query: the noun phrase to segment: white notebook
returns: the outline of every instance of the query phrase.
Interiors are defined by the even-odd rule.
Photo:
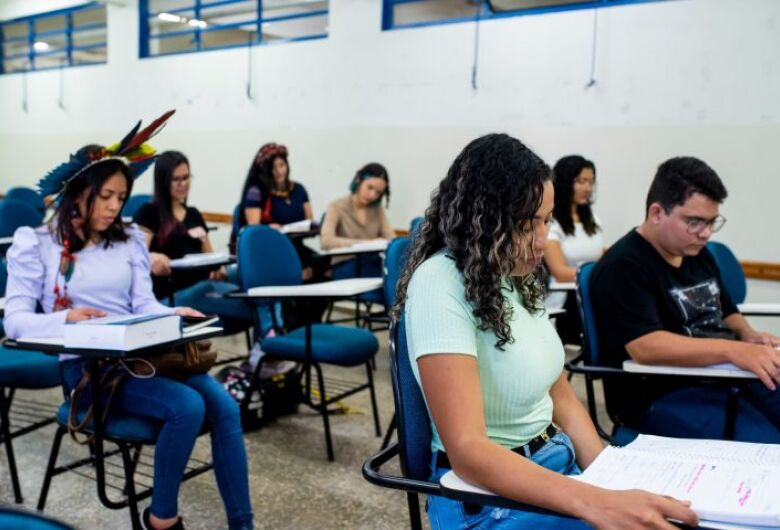
[[[225,264],[230,262],[230,255],[223,252],[214,252],[212,253],[206,253],[188,254],[181,258],[172,260],[170,262],[170,266],[175,269],[180,268],[186,268],[220,264]]]
[[[637,488],[691,502],[692,508],[703,522],[729,523],[754,527],[780,529],[780,445],[710,440],[681,439],[642,435],[624,448],[607,447],[577,479],[605,488],[619,490]]]

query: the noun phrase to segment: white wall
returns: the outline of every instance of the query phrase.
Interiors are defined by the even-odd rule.
[[[329,39],[257,48],[229,50],[137,60],[137,2],[128,0],[123,5],[109,4],[109,64],[63,71],[64,111],[57,106],[60,72],[0,76],[0,188],[31,183],[82,143],[116,141],[139,117],[149,120],[171,107],[178,113],[154,143],[160,149],[177,148],[189,155],[196,179],[191,202],[203,210],[229,212],[237,201],[243,178],[257,147],[268,140],[288,144],[293,177],[307,185],[318,216],[330,200],[344,194],[356,168],[375,159],[390,168],[393,196],[389,213],[394,226],[403,227],[424,209],[431,191],[465,142],[485,132],[505,131],[518,136],[552,164],[561,155],[578,152],[596,161],[599,180],[598,210],[610,242],[642,220],[644,195],[658,162],[681,153],[704,158],[720,173],[732,193],[721,212],[730,220],[720,235],[744,259],[780,261],[772,213],[780,193],[780,180],[772,154],[780,144],[780,32],[780,2],[772,0],[679,0],[600,9],[596,85],[587,90],[594,11],[582,10],[482,22],[480,29],[479,90],[470,87],[474,24],[461,24],[386,32],[380,32],[380,0],[332,0]],[[68,2],[0,2],[0,19],[18,16]],[[251,59],[255,99],[246,98],[247,64]],[[144,175],[137,188],[151,190],[151,175]],[[29,112],[21,110],[26,76]]]

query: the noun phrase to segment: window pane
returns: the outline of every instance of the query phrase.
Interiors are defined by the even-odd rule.
[[[250,42],[257,42],[256,24],[251,23],[235,28],[205,32],[201,34],[201,45],[202,49],[210,49],[229,46],[246,45]]]
[[[95,9],[81,10],[75,12],[72,16],[73,24],[76,29],[80,26],[87,25],[102,24],[106,24],[106,11],[102,8]]]
[[[264,22],[262,27],[263,31],[263,40],[267,42],[281,41],[298,38],[317,35],[326,34],[327,30],[328,19],[327,15],[323,15],[312,17],[300,18],[282,21],[270,22]]]
[[[8,73],[15,72],[24,71],[29,69],[29,63],[27,58],[18,58],[14,59],[7,59],[3,61],[4,72]]]
[[[28,22],[19,22],[21,23],[3,24],[2,28],[4,41],[10,40],[11,39],[15,40],[20,39],[26,40],[28,35]]]
[[[490,0],[494,11],[509,11],[564,5],[568,4],[583,3],[583,0]]]
[[[476,8],[474,4],[463,0],[424,0],[417,2],[413,2],[395,5],[393,13],[394,21],[395,25],[423,22],[429,22],[475,16],[476,12]]]
[[[153,55],[189,51],[195,50],[194,35],[184,35],[168,38],[155,39],[150,42],[150,51]]]
[[[66,51],[59,51],[57,52],[51,53],[44,55],[35,57],[35,69],[40,69],[65,66],[68,66],[68,61]]]
[[[59,15],[36,19],[34,23],[36,35],[37,34],[50,31],[64,31],[66,28],[66,15]]]
[[[72,57],[73,65],[106,63],[107,57],[107,53],[105,45],[88,48],[89,49],[76,49],[72,51]]]

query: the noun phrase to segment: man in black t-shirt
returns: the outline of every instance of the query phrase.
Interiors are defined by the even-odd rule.
[[[591,289],[602,363],[619,368],[629,357],[640,363],[698,367],[728,362],[755,373],[761,381],[748,385],[739,404],[736,436],[738,440],[780,443],[780,371],[779,337],[755,331],[740,313],[724,288],[717,265],[705,246],[711,235],[723,226],[726,219],[719,215],[719,206],[728,194],[717,174],[705,162],[685,156],[666,161],[659,168],[647,196],[645,221],[614,244],[595,266],[591,278]],[[625,378],[605,381],[608,407],[620,420],[644,432],[688,437],[719,438],[723,433],[728,389],[712,386],[692,386],[673,380]]]

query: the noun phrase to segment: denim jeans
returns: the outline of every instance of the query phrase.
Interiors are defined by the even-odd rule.
[[[584,530],[592,527],[581,521],[554,515],[548,515],[503,508],[484,506],[475,513],[467,513],[462,502],[437,496],[429,496],[427,510],[432,530],[512,530],[517,529],[540,530]],[[560,432],[530,458],[536,464],[565,475],[577,475],[581,472],[575,461],[572,442],[566,434]],[[432,459],[432,470],[431,480],[437,482],[449,469],[436,467],[436,453]]]
[[[656,400],[641,419],[637,427],[641,431],[658,435],[691,438],[721,439],[724,434],[726,411],[729,389],[708,386],[684,388],[669,393]],[[738,401],[734,438],[738,441],[761,443],[780,443],[780,389],[774,391],[767,389],[760,381],[745,385]]]
[[[239,286],[227,282],[204,280],[175,293],[175,305],[191,307],[205,314],[215,314],[219,316],[243,320],[252,320],[252,308],[243,299],[226,297],[225,294],[240,290]]]
[[[110,416],[124,413],[160,421],[161,425],[156,443],[151,513],[160,518],[169,518],[178,515],[177,497],[183,474],[196,440],[206,418],[211,426],[212,457],[218,488],[226,509],[229,529],[251,529],[253,517],[249,495],[247,458],[237,403],[215,379],[207,374],[198,374],[179,381],[163,377],[144,379],[127,376],[110,404]],[[76,359],[63,362],[64,385],[68,388],[74,388],[81,378],[83,361]],[[91,391],[87,387],[83,396],[89,396]]]

